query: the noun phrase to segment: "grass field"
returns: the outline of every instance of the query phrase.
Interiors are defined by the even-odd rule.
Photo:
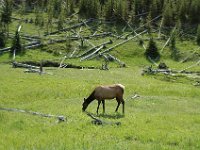
[[[11,67],[11,59],[8,53],[0,55],[0,108],[12,108],[21,109],[29,111],[40,112],[46,114],[63,115],[67,117],[67,122],[57,123],[55,118],[47,118],[21,113],[4,111],[0,110],[0,149],[5,150],[25,149],[48,150],[80,149],[89,150],[116,150],[149,149],[155,150],[166,149],[184,149],[188,150],[195,149],[200,149],[200,90],[199,86],[194,86],[195,81],[200,81],[199,77],[191,78],[179,75],[175,76],[161,75],[141,75],[143,68],[153,65],[144,58],[144,49],[140,46],[136,40],[132,40],[122,46],[118,47],[110,53],[126,64],[126,68],[120,68],[118,64],[114,63],[109,63],[110,69],[106,71],[98,69],[79,69],[43,68],[47,74],[40,75],[36,73],[24,73],[24,69]],[[87,97],[97,85],[113,84],[120,83],[125,85],[125,115],[122,115],[122,108],[120,107],[118,113],[113,112],[117,105],[116,101],[106,101],[106,113],[102,115],[102,106],[99,110],[100,114],[98,117],[103,120],[110,122],[121,122],[121,125],[95,125],[91,123],[92,119],[82,112],[82,104],[84,97]],[[16,56],[16,61],[32,61],[51,60],[60,62],[64,55],[55,55],[55,51],[64,53],[66,49],[65,43],[58,44],[52,45],[32,50],[28,50],[24,56]],[[195,63],[199,60],[199,52],[185,63],[178,61],[173,61],[170,57],[170,51],[168,46],[163,51],[160,62],[164,62],[168,65],[170,69],[181,70]],[[192,41],[177,41],[177,47],[181,54],[180,59],[184,59],[199,47]],[[66,59],[64,63],[69,63],[77,65],[101,67],[103,60],[91,60],[80,62],[80,59],[73,59]],[[45,29],[36,28],[33,24],[24,24],[22,28],[22,33],[26,34],[41,35],[45,32]],[[97,105],[96,100],[88,107],[87,111],[95,114]],[[104,38],[100,39],[91,39],[91,43],[98,44],[106,41],[110,38]],[[14,32],[18,22],[13,22],[10,26],[10,32]],[[161,39],[157,44],[159,50],[162,48],[166,41]],[[199,65],[188,70],[195,71],[199,71]],[[136,92],[140,97],[136,99],[130,99]],[[78,47],[76,41],[72,45]],[[120,41],[118,38],[113,45]],[[6,44],[10,46],[12,40]],[[148,42],[143,42],[147,46]],[[85,32],[89,32],[87,28]]]
[[[0,149],[200,149],[200,101],[199,88],[189,84],[163,81],[157,79],[153,76],[141,76],[141,72],[142,68],[137,65],[133,65],[126,68],[112,68],[108,71],[98,70],[86,70],[49,68],[45,68],[45,71],[51,73],[42,75],[25,73],[23,69],[13,69],[10,65],[0,63],[1,70],[0,77],[1,84],[0,89],[0,107],[9,108],[15,108],[53,114],[63,115],[67,117],[67,122],[56,124],[56,119],[45,118],[19,113],[0,111],[0,133],[1,137],[0,144]],[[100,119],[115,122],[121,121],[121,126],[111,125],[98,126],[91,123],[91,119],[81,111],[82,103],[84,97],[88,96],[95,86],[101,84],[110,84],[114,83],[121,83],[126,86],[124,98],[126,99],[136,92],[142,97],[134,100],[130,99],[126,101],[125,110],[125,117],[121,113],[121,106],[118,113],[113,113],[117,104],[115,100],[106,102],[106,115],[100,114]],[[88,108],[89,112],[96,113],[97,102],[93,102]],[[100,112],[103,112],[101,107]]]

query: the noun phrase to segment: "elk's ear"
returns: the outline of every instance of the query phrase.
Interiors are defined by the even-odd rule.
[[[84,103],[86,101],[85,97],[84,99]]]

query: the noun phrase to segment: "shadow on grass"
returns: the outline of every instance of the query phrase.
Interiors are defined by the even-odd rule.
[[[113,119],[118,119],[123,118],[126,116],[124,114],[116,113],[114,114],[102,114],[96,115],[99,117]]]

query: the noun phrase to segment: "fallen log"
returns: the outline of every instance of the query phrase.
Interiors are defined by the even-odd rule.
[[[106,46],[104,45],[101,46],[93,52],[81,58],[80,61],[82,61],[88,59],[93,56],[93,55],[97,53]]]
[[[40,46],[43,45],[39,42],[41,41],[36,41],[23,45],[24,48],[27,49]],[[3,52],[9,52],[10,51],[12,47],[8,47],[6,48],[0,49],[0,53]]]
[[[0,49],[0,53],[2,53],[10,51],[11,47],[7,47],[7,48]]]
[[[54,118],[58,119],[58,122],[64,122],[68,119],[64,116],[62,115],[56,115],[46,114],[38,112],[31,111],[19,109],[11,108],[1,108],[0,106],[0,110],[4,111],[17,112],[24,113],[32,115],[35,115],[48,118]]]
[[[29,68],[36,69],[40,69],[40,67],[26,64],[22,63],[19,63],[15,61],[12,63],[13,68]]]
[[[103,45],[112,44],[112,40],[109,40],[109,41],[102,43],[96,46],[91,48],[82,54],[81,54],[76,57],[80,58],[78,57],[82,57],[86,55],[87,55],[93,51],[97,48],[102,46]]]
[[[47,60],[43,60],[42,63],[42,67],[53,67],[68,68],[83,69],[99,69],[99,68],[92,66],[81,66],[70,64],[63,63],[61,67],[60,66],[60,62],[55,62]],[[41,62],[28,61],[24,61],[24,62],[19,63],[22,64],[27,64],[24,66],[31,66],[30,67],[22,67],[25,68],[31,68],[32,65],[33,66],[34,66],[37,68],[32,67],[33,70],[34,69],[40,69],[40,67],[39,67],[41,63]]]
[[[122,41],[122,42],[115,45],[109,48],[104,51],[99,53],[99,55],[101,55],[108,52],[117,47],[126,43],[131,40],[144,33],[148,31],[146,30],[143,31],[136,35],[124,41]]]
[[[171,38],[173,35],[176,29],[176,28],[175,26],[170,36],[164,45],[161,50],[161,54],[162,53],[164,49],[168,44],[170,42]]]
[[[28,73],[38,73],[40,74],[45,73],[40,71],[41,70],[35,69],[30,68],[26,70],[23,72]]]
[[[184,69],[179,72],[182,73],[189,69],[199,65],[200,63],[200,59],[198,62]]]
[[[147,67],[143,70],[142,75],[147,74],[156,74],[160,73],[174,76],[175,75],[181,75],[186,76],[190,78],[195,76],[198,77],[200,76],[200,71],[186,71],[186,70],[199,64],[200,64],[200,61],[197,62],[197,63],[191,66],[186,68],[186,69],[180,71],[168,69],[169,68],[165,69],[155,69],[151,66]],[[192,75],[194,76],[191,76]]]
[[[126,66],[124,62],[123,62],[117,58],[108,53],[107,56],[108,54],[108,60],[113,60],[117,62],[120,66],[121,67],[125,67]]]
[[[161,20],[160,26],[159,27],[158,38],[162,37],[161,36],[161,31],[164,19],[164,16]]]
[[[186,62],[189,58],[195,54],[197,50],[198,51],[200,48],[199,46],[197,49],[195,49],[193,53],[185,58],[186,59],[184,59],[180,62],[182,63]]]
[[[90,23],[94,21],[94,19],[89,19],[87,20],[77,24],[70,27],[69,27],[59,30],[45,34],[43,35],[46,36],[56,34],[62,32],[68,31],[75,28],[85,25],[85,23]]]

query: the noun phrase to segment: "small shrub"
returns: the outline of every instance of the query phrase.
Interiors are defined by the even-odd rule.
[[[158,61],[160,57],[160,54],[159,54],[157,46],[152,37],[149,42],[148,48],[146,49],[145,54],[145,55],[147,59],[151,59],[155,61]]]

